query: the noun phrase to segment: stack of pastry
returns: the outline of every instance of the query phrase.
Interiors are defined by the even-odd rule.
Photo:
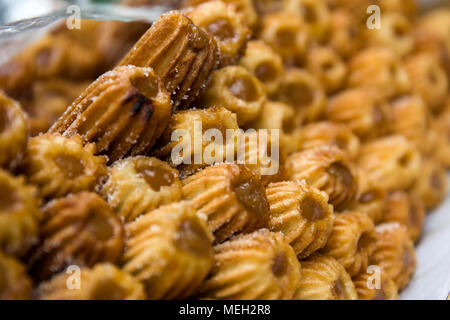
[[[186,0],[178,10],[165,14],[142,35],[143,24],[128,28],[116,23],[83,22],[81,31],[57,30],[0,68],[0,230],[0,299],[370,299],[397,299],[400,291],[408,285],[416,268],[415,244],[420,241],[426,213],[439,206],[446,196],[450,154],[449,33],[450,10],[441,9],[420,17],[414,0],[377,1],[381,9],[381,30],[367,28],[369,0],[277,0],[267,1],[237,0]],[[202,136],[211,128],[225,135],[228,130],[253,129],[244,144],[246,157],[236,160],[236,150],[224,141],[204,141],[193,148],[190,142],[173,138],[178,130]],[[263,159],[259,147],[267,129],[277,131],[278,141],[270,140],[278,152]],[[216,161],[191,161],[212,148],[221,152]],[[82,287],[76,291],[69,284],[78,273]],[[276,173],[264,174],[267,162],[278,166]],[[184,149],[181,163],[172,157],[174,150]],[[134,6],[154,3],[150,1],[127,1]],[[126,53],[122,48],[142,36]],[[67,50],[68,40],[77,50]]]

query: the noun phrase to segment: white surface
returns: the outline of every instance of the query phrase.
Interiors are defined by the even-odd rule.
[[[446,299],[450,292],[450,193],[445,202],[438,209],[431,213],[426,217],[424,234],[417,248],[418,266],[412,281],[401,295],[401,300],[425,299],[442,300]]]

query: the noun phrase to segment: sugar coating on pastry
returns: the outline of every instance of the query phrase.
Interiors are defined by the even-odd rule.
[[[209,273],[213,265],[213,258],[212,236],[208,229],[204,216],[187,202],[178,202],[161,207],[142,216],[126,226],[128,237],[126,244],[127,248],[122,260],[122,269],[131,274],[144,284],[148,299],[182,299],[190,296],[195,293],[198,287]]]
[[[178,171],[165,162],[153,157],[138,156],[138,157],[129,158],[115,162],[113,166],[109,168],[108,179],[102,187],[101,193],[118,216],[126,222],[131,222],[141,215],[153,210],[160,206],[181,200],[181,184]]]
[[[210,299],[223,299],[246,300],[252,299],[263,300],[287,300],[292,298],[301,276],[301,266],[292,248],[286,241],[282,234],[271,232],[266,229],[261,229],[250,234],[240,235],[214,247],[215,255],[214,254],[215,264],[210,274],[200,289],[199,297]]]

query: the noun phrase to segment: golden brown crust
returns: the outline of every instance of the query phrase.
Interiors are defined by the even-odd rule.
[[[107,182],[103,185],[101,193],[107,201],[116,214],[127,223],[133,221],[141,215],[168,203],[179,201],[181,198],[181,184],[178,171],[172,168],[166,163],[156,158],[140,156],[117,161],[113,166],[109,168],[109,174]]]
[[[131,274],[144,283],[148,299],[183,299],[191,296],[207,275],[213,265],[212,237],[201,214],[186,202],[180,202],[171,204],[145,214],[139,219],[127,225],[126,229],[129,236],[126,244],[127,249],[122,260],[123,270]]]
[[[270,219],[268,225],[271,231],[283,233],[299,258],[304,258],[325,246],[331,233],[333,225],[334,217],[332,206],[328,204],[328,195],[312,187],[294,182],[279,182],[269,184],[266,189],[266,193],[270,208]]]
[[[286,162],[286,174],[290,181],[304,181],[311,186],[326,192],[330,198],[329,202],[335,207],[335,210],[341,210],[345,208],[353,202],[357,194],[358,188],[358,183],[356,174],[352,164],[349,160],[347,154],[335,146],[326,145],[290,155]]]
[[[410,238],[406,228],[398,223],[387,223],[379,225],[375,228],[375,241],[376,245],[374,253],[370,256],[370,263],[383,269],[387,276],[393,279],[399,290],[402,290],[409,282],[416,267],[416,257],[412,240]]]
[[[350,12],[346,10],[340,9],[335,9],[331,11],[330,18],[330,28],[328,38],[328,42],[330,46],[336,50],[343,58],[347,58],[354,54],[359,48],[361,44],[359,37],[360,30],[356,24],[355,26],[354,20]]]
[[[101,180],[106,174],[105,158],[100,156],[94,156],[95,145],[90,144],[83,146],[82,139],[77,135],[67,138],[60,135],[45,134],[32,138],[29,142],[25,164],[25,170],[29,181],[39,187],[39,194],[44,198],[60,197],[73,192],[93,190],[98,186]]]
[[[384,271],[381,271],[379,275],[377,270],[373,270],[376,272],[367,272],[364,270],[359,274],[353,278],[353,282],[355,286],[359,301],[360,300],[398,300],[398,289],[395,283],[392,279],[388,277]]]
[[[282,300],[291,299],[300,279],[301,267],[293,250],[286,241],[282,234],[270,232],[264,228],[250,234],[237,236],[222,244],[215,246],[215,264],[208,278],[200,288],[200,298],[247,300],[251,299],[266,300]]]
[[[126,156],[134,156],[147,152],[163,132],[169,121],[171,112],[171,104],[169,95],[152,69],[129,66],[120,66],[101,76],[88,87],[72,104],[58,121],[50,128],[49,133],[59,133],[69,137],[78,134],[82,137],[84,142],[95,142],[96,152],[106,154],[109,158],[109,163]]]
[[[9,257],[0,252],[0,300],[27,300],[31,298],[32,282],[26,272],[26,268],[17,260],[11,257]]]
[[[450,168],[450,97],[447,102],[447,106],[441,114],[433,121],[430,129],[427,143],[428,147],[428,154],[435,158],[443,164],[446,169]]]
[[[357,300],[357,294],[353,282],[343,266],[333,258],[318,255],[314,255],[302,261],[302,271],[301,280],[293,299],[300,300]]]
[[[423,202],[417,194],[409,192],[398,191],[391,193],[387,196],[385,208],[383,214],[382,222],[396,222],[406,227],[409,235],[414,242],[416,242],[421,238],[425,216],[425,208]]]
[[[183,185],[183,198],[188,201],[199,211],[205,214],[208,218],[208,227],[214,234],[215,242],[219,243],[229,238],[233,235],[241,232],[246,233],[252,232],[266,225],[269,214],[269,207],[264,188],[258,176],[254,175],[248,168],[243,165],[231,164],[219,164],[202,170],[182,181]]]
[[[320,251],[325,255],[333,257],[345,267],[350,276],[356,275],[362,271],[365,271],[369,264],[369,258],[375,249],[374,236],[374,225],[372,221],[366,214],[357,212],[347,212],[336,215],[336,216],[331,234],[325,247]]]
[[[14,169],[22,161],[28,138],[27,117],[20,107],[19,103],[11,99],[4,93],[0,89],[0,167],[11,169]]]
[[[7,254],[20,255],[26,253],[30,246],[36,242],[39,222],[41,218],[41,213],[39,209],[40,204],[40,200],[37,196],[37,191],[35,187],[26,184],[24,177],[14,177],[0,168],[0,250]]]
[[[210,75],[216,67],[219,58],[216,41],[206,33],[194,25],[189,19],[179,12],[173,11],[162,16],[141,38],[123,59],[120,63],[121,66],[135,65],[141,67],[149,67],[154,69],[156,75],[158,75],[168,91],[172,94],[173,108],[187,108],[203,89]]]
[[[91,268],[81,268],[79,271],[79,283],[75,282],[72,283],[72,279],[76,274],[63,272],[56,275],[48,281],[41,284],[36,288],[35,293],[36,298],[40,300],[144,300],[146,297],[143,285],[137,279],[113,265],[108,263],[98,264]],[[74,285],[74,288],[68,287],[68,283]],[[79,284],[80,288],[75,287]]]
[[[104,200],[95,193],[87,192],[82,192],[52,201],[44,207],[44,218],[40,230],[40,243],[32,252],[28,262],[31,273],[38,282],[50,278],[53,273],[61,271],[69,265],[92,266],[99,262],[116,262],[122,254],[125,234],[122,224]]]

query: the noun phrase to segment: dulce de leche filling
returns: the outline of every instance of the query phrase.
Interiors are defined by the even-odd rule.
[[[229,86],[229,91],[237,98],[246,102],[251,102],[257,100],[259,96],[255,83],[249,77],[243,76],[245,77],[238,77],[234,79]]]
[[[290,83],[285,87],[284,93],[286,97],[291,105],[303,107],[309,105],[313,102],[314,98],[314,94],[312,88],[308,84],[300,82],[293,82],[295,83]]]
[[[114,229],[110,222],[108,217],[105,216],[100,213],[95,212],[91,214],[86,223],[87,225],[87,229],[90,233],[94,235],[96,239],[103,241],[110,239],[114,233]]]
[[[286,274],[288,268],[288,264],[285,253],[284,252],[280,252],[275,255],[275,256],[273,260],[272,269],[272,273],[277,277],[281,277]]]
[[[189,219],[181,222],[178,227],[178,231],[175,238],[175,242],[178,247],[182,250],[194,256],[199,257],[206,257],[212,254],[212,247],[211,242],[206,232],[202,227],[197,221],[193,219]]]
[[[146,182],[153,190],[158,191],[163,187],[171,186],[177,178],[177,173],[169,168],[165,168],[161,166],[154,166],[146,164],[139,164],[136,166],[136,170],[140,176],[144,178]]]
[[[10,118],[11,118],[7,108],[6,106],[0,104],[0,134],[5,131],[6,131],[11,120]]]
[[[59,154],[61,155],[56,156],[54,160],[58,167],[63,171],[67,178],[72,179],[76,178],[81,175],[84,174],[85,168],[81,159],[77,158],[76,156],[65,154]]]
[[[323,219],[326,217],[326,210],[319,201],[310,196],[307,196],[301,201],[300,206],[300,210],[303,216],[307,219],[312,222]]]
[[[255,74],[257,78],[263,82],[269,82],[274,80],[278,75],[278,71],[277,69],[272,62],[268,61],[267,61],[260,63],[255,69]]]
[[[275,38],[276,43],[280,46],[283,47],[290,47],[294,46],[297,38],[297,30],[293,29],[286,28],[282,28],[277,31]]]
[[[213,35],[213,36],[221,41],[228,41],[232,40],[237,37],[236,36],[235,31],[232,25],[228,20],[224,19],[218,19],[211,23],[206,27],[207,31]]]
[[[345,287],[343,284],[341,279],[339,277],[334,284],[332,288],[332,295],[340,300],[346,300]]]
[[[372,241],[373,239],[370,233],[365,232],[363,233],[362,233],[357,242],[357,252],[360,252],[366,249]]]
[[[334,162],[336,163],[331,164],[327,171],[328,171],[328,173],[335,177],[345,188],[346,189],[350,189],[354,181],[353,175],[350,171],[347,166],[339,162]]]

